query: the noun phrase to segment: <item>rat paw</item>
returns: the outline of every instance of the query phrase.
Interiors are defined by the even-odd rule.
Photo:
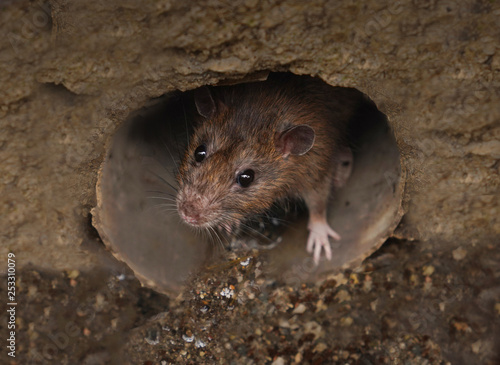
[[[307,243],[307,252],[312,253],[314,260],[315,264],[318,265],[321,257],[321,252],[324,248],[326,258],[331,261],[332,255],[331,246],[329,240],[329,236],[336,240],[340,240],[341,239],[340,235],[333,230],[325,221],[324,223],[320,223],[310,224],[309,227],[310,232]]]

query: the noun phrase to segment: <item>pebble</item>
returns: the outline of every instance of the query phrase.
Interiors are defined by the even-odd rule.
[[[354,285],[360,284],[359,283],[358,275],[357,275],[354,273],[353,272],[350,276],[351,283]]]
[[[328,307],[324,302],[324,301],[320,299],[316,304],[316,312],[318,312],[323,311],[328,309]]]
[[[419,283],[419,279],[417,275],[413,274],[410,277],[410,283],[413,285],[417,285]]]
[[[198,348],[204,348],[206,345],[207,344],[203,341],[199,339],[197,339],[195,343],[195,347]]]
[[[224,287],[220,293],[221,296],[228,298],[232,298],[234,295],[234,290],[226,287],[225,289]]]
[[[347,284],[347,280],[344,275],[343,273],[336,273],[338,274],[328,276],[327,280],[334,280],[336,284],[335,286],[338,286]]]
[[[67,273],[68,277],[68,278],[72,279],[76,279],[79,275],[81,273],[77,270],[72,270]]]
[[[364,281],[363,284],[363,291],[366,292],[370,292],[372,290],[373,286],[373,282],[371,277],[370,276],[366,276]]]
[[[285,319],[281,319],[279,322],[279,327],[284,328],[290,328],[290,323]]]
[[[427,265],[423,267],[423,275],[426,276],[430,276],[434,273],[435,269],[434,267],[430,265]]]
[[[183,334],[182,337],[182,339],[186,342],[190,343],[194,341],[195,338],[194,335],[189,336],[185,334]]]
[[[323,336],[323,330],[321,326],[321,325],[314,321],[311,321],[304,324],[304,332],[306,333],[310,333],[314,334],[316,339]]]
[[[272,365],[285,365],[285,360],[281,357],[279,357],[275,359],[272,363]]]
[[[340,319],[340,324],[345,327],[348,327],[352,325],[353,321],[352,317],[344,317]]]
[[[475,342],[471,345],[472,351],[472,352],[476,354],[480,353],[483,346],[483,341],[479,340]]]
[[[441,312],[444,312],[446,308],[446,304],[445,302],[441,302],[440,304],[439,302],[439,308]]]
[[[319,342],[313,350],[313,352],[321,352],[325,351],[328,347],[325,343],[321,342],[320,344]]]
[[[470,332],[471,330],[467,323],[458,321],[455,321],[453,324],[453,325],[457,331],[466,332]]]
[[[240,265],[246,267],[244,266],[248,266],[251,260],[251,257],[249,257],[243,261],[240,262]]]
[[[301,303],[293,310],[293,314],[303,314],[307,309],[307,307],[302,303]]]
[[[456,249],[452,252],[453,258],[454,260],[458,261],[462,260],[466,257],[467,253],[467,252],[464,248],[460,247]]]
[[[341,290],[335,295],[335,299],[338,300],[339,303],[352,300],[351,299],[351,297],[349,293],[345,290]]]
[[[157,345],[159,342],[159,334],[157,330],[153,328],[154,329],[149,329],[146,334],[145,341],[150,345]]]

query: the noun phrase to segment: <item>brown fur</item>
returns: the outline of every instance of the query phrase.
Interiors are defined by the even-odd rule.
[[[336,156],[339,146],[347,143],[345,138],[349,113],[360,96],[356,91],[350,97],[321,81],[311,77],[286,74],[272,74],[267,81],[224,87],[211,87],[211,93],[216,104],[216,112],[208,120],[201,116],[180,167],[178,177],[179,185],[178,206],[185,210],[194,210],[204,217],[207,226],[216,226],[228,221],[232,225],[240,222],[250,215],[264,212],[277,200],[288,198],[303,198],[310,201],[320,199],[326,202],[329,194],[333,176]],[[286,159],[276,146],[276,138],[288,128],[302,124],[308,125],[315,130],[315,141],[313,147],[303,155],[290,155]],[[237,174],[247,169],[254,169],[256,180],[247,188],[243,188],[236,183]],[[194,151],[201,143],[207,146],[207,158],[199,164],[194,161]]]

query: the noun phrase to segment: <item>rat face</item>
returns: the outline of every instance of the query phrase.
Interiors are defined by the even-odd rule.
[[[227,228],[237,225],[247,216],[260,213],[270,207],[275,199],[278,184],[272,182],[277,178],[280,168],[280,157],[273,148],[272,141],[265,137],[256,145],[254,138],[234,138],[220,137],[228,133],[213,125],[206,125],[200,130],[196,131],[191,144],[181,164],[178,177],[179,185],[177,204],[179,214],[186,223],[198,227],[210,227],[223,226]]]
[[[208,88],[200,88],[195,96],[195,101],[198,112],[203,119],[193,134],[191,143],[180,166],[178,175],[179,189],[177,197],[177,206],[179,214],[186,223],[198,227],[211,227],[222,226],[229,230],[233,226],[238,226],[242,220],[255,214],[263,213],[277,200],[289,195],[291,185],[297,180],[295,175],[296,167],[288,157],[294,155],[299,156],[308,152],[314,143],[315,134],[312,128],[306,125],[291,125],[278,121],[275,114],[266,112],[268,108],[260,107],[252,107],[250,102],[228,107],[223,101],[215,102]]]

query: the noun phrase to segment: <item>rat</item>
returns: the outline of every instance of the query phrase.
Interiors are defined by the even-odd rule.
[[[276,202],[292,199],[303,199],[309,212],[307,249],[318,265],[323,250],[327,259],[331,261],[332,253],[329,238],[340,240],[340,235],[327,223],[327,206],[331,190],[344,186],[351,172],[353,157],[347,138],[349,113],[358,94],[357,90],[333,87],[314,77],[277,73],[263,81],[227,86],[203,87],[194,91],[194,103],[198,114],[194,123],[194,130],[178,169],[177,179],[179,187],[176,199],[177,209],[182,220],[193,227],[209,229],[222,228],[229,232],[251,215],[264,213]]]

